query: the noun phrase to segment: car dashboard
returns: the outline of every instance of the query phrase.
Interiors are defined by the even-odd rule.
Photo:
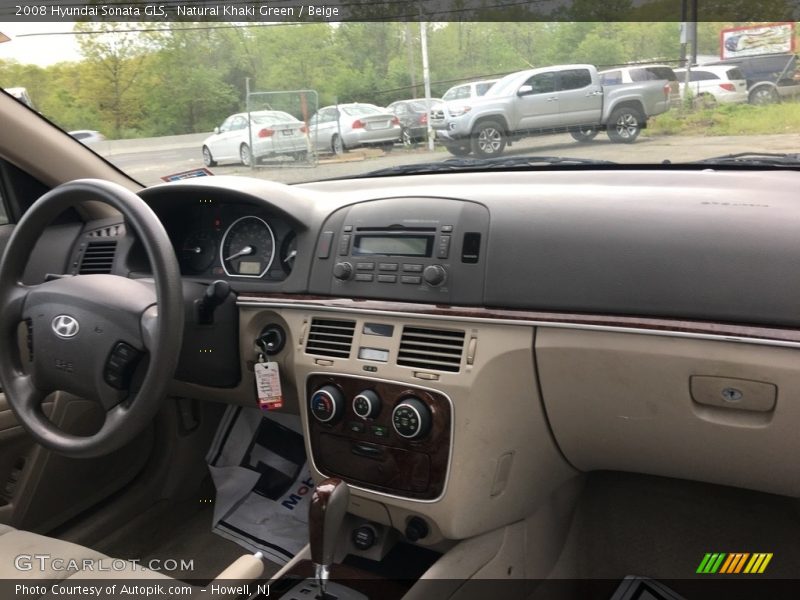
[[[799,281],[793,267],[800,252],[796,173],[670,170],[450,174],[333,181],[291,186],[244,178],[215,177],[154,186],[139,193],[162,221],[179,258],[187,308],[182,358],[171,391],[172,395],[256,407],[254,366],[262,357],[280,367],[285,412],[301,415],[313,476],[339,476],[353,488],[351,513],[406,532],[410,522],[426,524],[420,545],[467,538],[523,519],[577,472],[619,470],[712,482],[789,495],[800,494],[795,465],[769,458],[796,454],[800,405],[789,400],[800,393]],[[120,221],[88,222],[69,256],[70,273],[109,272],[128,277],[148,278],[147,259],[133,232]],[[231,291],[209,319],[198,318],[197,302],[214,281],[226,281]]]

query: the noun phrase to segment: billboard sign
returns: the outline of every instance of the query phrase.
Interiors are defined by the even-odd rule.
[[[753,26],[749,26],[725,29],[720,32],[720,43],[721,59],[727,59],[745,56],[795,52],[795,22],[782,22]]]

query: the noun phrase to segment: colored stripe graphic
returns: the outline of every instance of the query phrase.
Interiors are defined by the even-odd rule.
[[[731,572],[730,570],[735,564],[738,560],[739,556],[738,554],[729,554],[727,558],[720,569],[720,573],[727,573]]]
[[[758,553],[753,555],[753,557],[745,569],[743,573],[756,574],[764,573],[767,566],[773,557],[773,553]]]
[[[763,562],[762,562],[758,572],[759,574],[764,573],[765,570],[767,566],[771,560],[773,556],[773,553],[767,553]]]
[[[749,553],[745,553],[743,554],[742,554],[740,559],[735,567],[731,572],[736,574],[740,573],[750,555]]]
[[[697,568],[696,573],[701,574],[760,574],[764,573],[773,556],[773,553],[706,553]]]
[[[696,573],[706,573],[706,569],[708,562],[709,562],[712,555],[710,553],[706,553],[696,571]]]
[[[707,553],[704,557],[696,572],[704,574],[716,574],[727,555],[726,553]]]

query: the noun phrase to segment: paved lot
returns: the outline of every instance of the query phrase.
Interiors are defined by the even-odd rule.
[[[800,134],[707,137],[697,136],[642,136],[633,144],[612,144],[602,133],[592,142],[580,145],[567,135],[546,136],[522,140],[506,151],[506,155],[549,155],[600,159],[629,163],[660,163],[666,160],[682,162],[731,153],[749,151],[774,152],[800,152]],[[341,158],[323,156],[317,165],[299,165],[290,160],[277,161],[252,169],[237,165],[221,165],[210,169],[216,174],[230,174],[250,176],[290,183],[353,175],[397,165],[445,160],[453,157],[441,148],[431,153],[425,149],[406,149],[399,146],[388,154],[379,150],[354,151]],[[160,176],[203,166],[199,147],[190,146],[178,147],[166,137],[163,142],[154,141],[150,147],[138,148],[129,152],[116,152],[108,158],[145,185],[160,183]]]

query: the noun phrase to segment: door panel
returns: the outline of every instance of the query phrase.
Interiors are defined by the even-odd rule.
[[[585,69],[571,69],[559,72],[559,84],[558,101],[562,124],[573,125],[593,124],[599,122],[602,109],[603,97],[602,86],[593,83],[589,71]]]
[[[520,112],[519,129],[524,130],[546,128],[555,126],[559,119],[559,103],[556,88],[556,72],[547,72],[535,75],[528,79],[523,86],[531,86],[530,93],[520,96],[519,101]]]

